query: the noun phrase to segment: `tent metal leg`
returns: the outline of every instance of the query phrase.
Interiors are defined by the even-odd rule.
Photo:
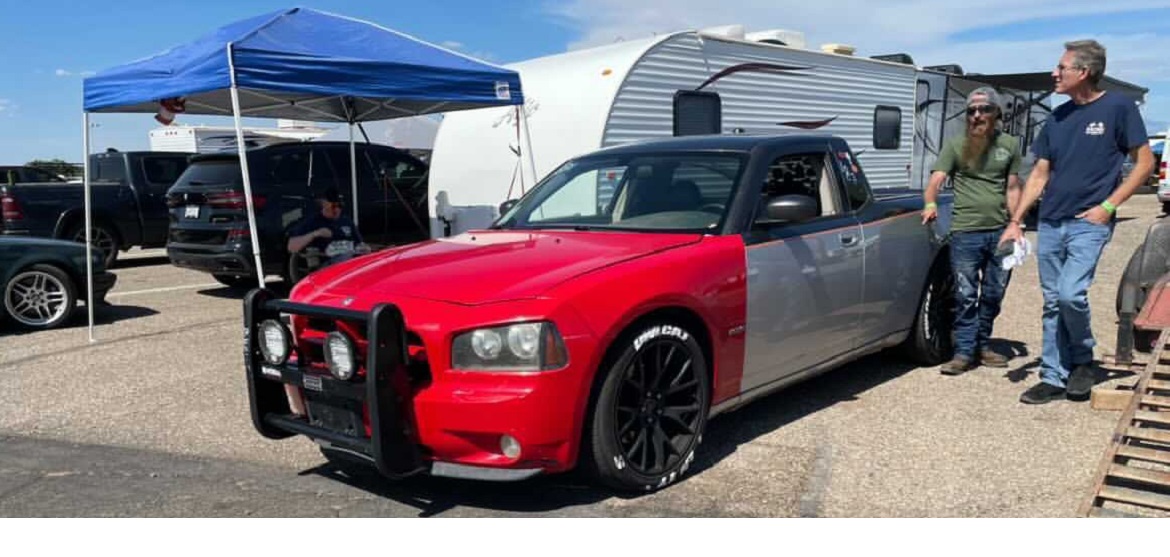
[[[83,115],[83,145],[84,149],[83,162],[83,180],[85,220],[86,260],[86,276],[88,324],[88,336],[90,344],[95,342],[94,327],[94,304],[92,242],[92,217],[90,167],[90,114],[86,111]]]

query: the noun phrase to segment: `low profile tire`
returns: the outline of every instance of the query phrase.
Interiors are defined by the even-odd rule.
[[[91,230],[92,243],[95,250],[99,250],[104,254],[105,266],[108,270],[116,262],[121,245],[117,233],[107,225],[102,223],[94,223]],[[71,240],[78,243],[86,243],[84,223],[79,223],[72,228],[66,237]]]
[[[258,284],[256,278],[251,276],[241,276],[221,274],[213,274],[214,279],[221,284],[227,287],[235,289],[245,289]]]
[[[18,272],[3,286],[4,310],[8,317],[23,327],[36,330],[42,330],[56,328],[67,322],[77,305],[77,290],[73,281],[65,272],[51,265],[38,264]]]
[[[937,366],[953,357],[953,325],[954,321],[953,298],[954,281],[952,273],[944,261],[932,268],[929,279],[922,295],[910,335],[902,345],[901,350],[906,357],[915,363],[926,366]]]
[[[585,465],[601,483],[621,491],[648,492],[663,488],[680,478],[691,465],[704,431],[710,404],[710,390],[707,364],[701,349],[692,332],[673,322],[659,321],[644,324],[618,341],[619,354],[608,368],[601,370],[604,375],[586,427]]]

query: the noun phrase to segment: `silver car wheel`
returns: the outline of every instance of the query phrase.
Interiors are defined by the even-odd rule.
[[[44,271],[33,270],[20,273],[9,282],[5,290],[5,307],[9,315],[21,324],[31,327],[47,327],[61,319],[70,309],[71,301],[65,284],[58,278]]]

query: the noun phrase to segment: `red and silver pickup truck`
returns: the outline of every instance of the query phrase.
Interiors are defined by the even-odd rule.
[[[688,470],[710,417],[863,355],[899,345],[915,361],[935,365],[950,356],[951,282],[944,235],[950,207],[934,225],[920,223],[921,194],[908,189],[871,192],[859,163],[844,141],[832,136],[791,135],[778,137],[713,136],[671,139],[609,148],[566,162],[520,200],[503,204],[504,212],[492,228],[386,250],[318,271],[299,283],[284,301],[261,289],[250,292],[245,301],[247,378],[254,426],[267,438],[304,435],[319,443],[326,457],[367,463],[393,479],[419,473],[490,480],[516,480],[583,467],[603,483],[622,490],[648,491],[667,486]]]

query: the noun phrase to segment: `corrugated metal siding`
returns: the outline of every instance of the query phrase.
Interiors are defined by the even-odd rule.
[[[742,42],[717,40],[686,34],[656,46],[634,67],[616,98],[603,139],[604,147],[640,139],[670,137],[673,129],[673,95],[678,89],[692,90],[718,71],[740,64],[759,62],[806,67],[810,69],[780,74],[755,71],[729,75],[703,90],[719,92],[722,100],[722,124],[724,133],[779,133],[804,131],[780,125],[779,122],[836,120],[814,132],[843,136],[858,153],[872,187],[908,187],[914,128],[915,69],[861,59]],[[900,149],[880,152],[872,147],[874,109],[877,105],[897,106],[903,112]]]

